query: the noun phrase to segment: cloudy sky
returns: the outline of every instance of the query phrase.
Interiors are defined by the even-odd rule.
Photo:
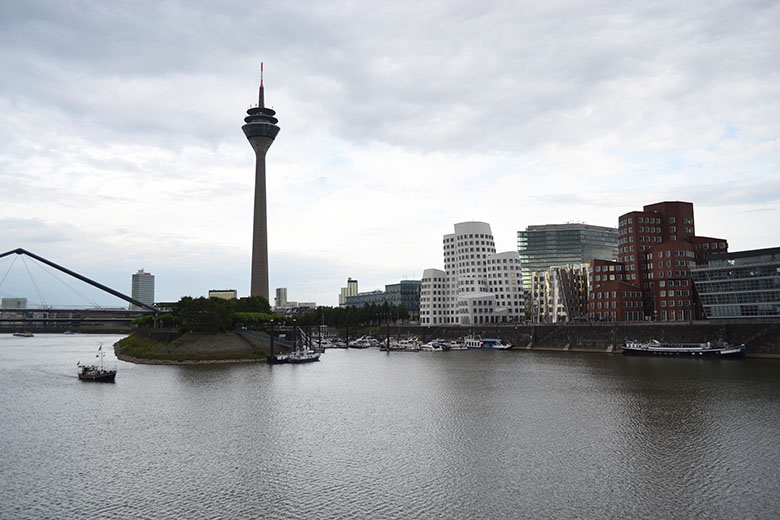
[[[22,247],[129,295],[131,274],[142,268],[156,275],[156,300],[205,295],[209,289],[236,288],[243,297],[249,292],[254,155],[241,130],[247,106],[256,103],[260,61],[265,62],[265,103],[277,111],[281,131],[267,157],[269,220],[270,288],[288,287],[288,299],[334,306],[348,276],[359,280],[361,292],[406,279],[419,279],[424,268],[443,267],[441,239],[457,222],[477,220],[491,224],[498,251],[516,249],[516,232],[530,225],[572,221],[616,227],[619,215],[665,199],[694,202],[697,234],[727,238],[732,251],[780,246],[780,3],[773,1],[424,1],[153,1],[0,0],[0,253]],[[0,296],[23,296],[52,305],[84,303],[74,292],[104,305],[123,302],[59,279],[12,255],[0,260]]]

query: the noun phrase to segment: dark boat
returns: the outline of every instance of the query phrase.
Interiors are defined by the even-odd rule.
[[[34,334],[31,332],[16,332],[12,334],[14,335],[12,336],[19,337],[34,337]]]
[[[78,378],[83,381],[106,382],[114,382],[117,371],[115,370],[109,370],[104,368],[104,355],[101,344],[98,350],[98,355],[95,357],[99,357],[100,361],[100,365],[83,365],[76,363],[79,367]]]
[[[295,364],[312,362],[319,361],[320,353],[314,351],[310,349],[305,345],[303,348],[289,354],[287,362]]]
[[[622,347],[623,354],[632,355],[656,355],[726,357],[740,357],[744,355],[745,348],[745,344],[735,345],[714,345],[709,342],[703,343],[662,343],[656,340],[646,342],[628,341],[627,339]]]
[[[305,346],[287,354],[282,353],[267,357],[267,362],[270,364],[298,364],[319,361],[320,353],[312,350]]]
[[[289,355],[281,353],[276,355],[268,356],[267,361],[268,364],[284,364],[288,362]]]

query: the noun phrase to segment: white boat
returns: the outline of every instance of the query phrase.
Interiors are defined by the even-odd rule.
[[[434,340],[430,342],[420,345],[420,351],[431,352],[440,352],[444,350],[440,344]]]
[[[622,348],[623,353],[629,355],[663,355],[686,356],[706,356],[729,357],[739,357],[744,355],[745,348],[745,344],[735,345],[714,345],[710,342],[700,343],[662,343],[656,340],[652,340],[648,342],[630,341],[626,340]]]
[[[349,348],[358,348],[360,349],[365,348],[369,348],[372,344],[371,340],[373,339],[366,336],[363,336],[349,343]]]
[[[406,339],[402,339],[391,342],[390,350],[395,351],[417,352],[420,351],[420,342],[415,338],[408,338]]]
[[[299,363],[304,363],[318,361],[320,357],[320,353],[315,351],[308,348],[305,344],[303,347],[289,354],[286,362],[294,364]]]
[[[506,345],[500,338],[482,338],[476,334],[471,336],[467,336],[464,340],[464,343],[468,349],[493,350],[504,350],[511,349],[512,345],[508,343]]]
[[[326,338],[322,338],[321,340],[319,339],[315,339],[313,340],[315,344],[316,345],[321,349],[335,348],[334,344],[330,339]]]
[[[447,343],[445,347],[443,347],[447,350],[454,351],[468,350],[467,346],[463,340],[457,339],[459,340],[453,340]]]
[[[482,345],[482,338],[479,336],[472,335],[464,338],[463,342],[467,349],[481,349]]]
[[[505,343],[499,338],[483,338],[482,350],[507,350],[512,348],[512,343]]]

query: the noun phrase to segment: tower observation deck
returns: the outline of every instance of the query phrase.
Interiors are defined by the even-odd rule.
[[[278,121],[275,116],[275,111],[264,106],[263,66],[261,62],[261,73],[258,102],[257,106],[248,109],[242,129],[256,154],[255,173],[255,187],[251,275],[250,296],[261,296],[269,300],[268,249],[267,228],[266,179],[265,156],[280,129],[277,125]]]

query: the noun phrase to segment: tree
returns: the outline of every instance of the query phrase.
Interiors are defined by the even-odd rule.
[[[249,297],[245,297],[237,300],[231,300],[234,312],[255,312],[269,314],[272,312],[268,300],[260,296],[253,296]]]
[[[233,315],[232,307],[229,301],[217,299],[208,299],[202,297],[192,300],[183,305],[179,311],[179,317],[182,329],[185,331],[209,333],[223,332],[231,328]]]

